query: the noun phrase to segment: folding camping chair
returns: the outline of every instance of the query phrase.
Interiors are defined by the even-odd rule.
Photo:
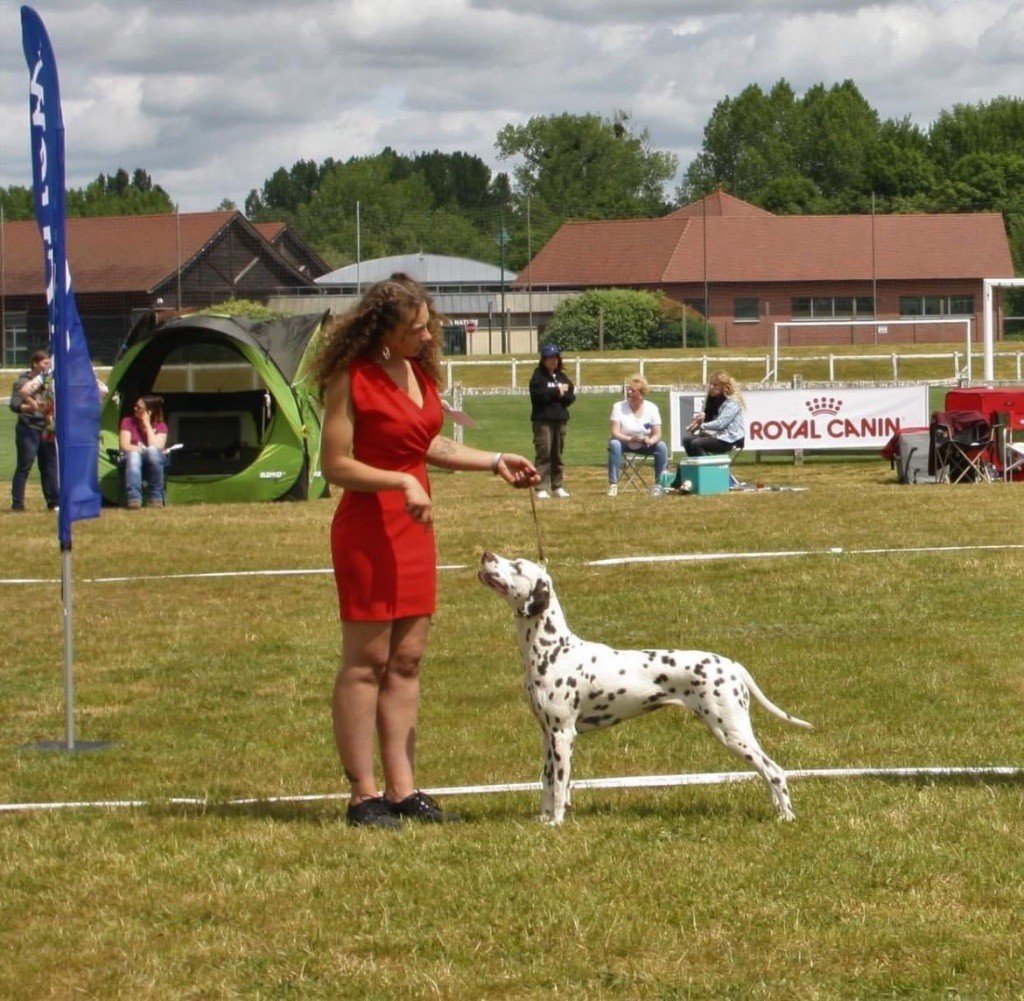
[[[982,413],[975,411],[949,411],[934,413],[930,429],[931,441],[930,471],[934,473],[937,483],[990,482],[994,481],[993,448],[995,440],[992,426]]]
[[[645,474],[653,455],[623,447],[620,480],[621,487],[630,486],[638,492],[645,494],[650,492],[651,487]]]

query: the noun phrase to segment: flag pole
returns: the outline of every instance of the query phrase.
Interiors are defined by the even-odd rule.
[[[30,76],[29,92],[30,142],[32,153],[34,203],[44,251],[44,268],[53,374],[54,425],[59,481],[57,532],[60,546],[63,617],[65,708],[65,741],[36,743],[41,750],[86,751],[109,747],[107,742],[77,742],[74,734],[72,522],[100,516],[101,497],[98,484],[99,392],[75,299],[66,250],[64,147],[64,133],[55,58],[43,23],[32,7],[21,7],[23,46]]]
[[[64,650],[65,723],[65,749],[72,753],[76,748],[75,742],[73,652],[72,554],[70,545],[61,552],[62,570],[63,628]]]

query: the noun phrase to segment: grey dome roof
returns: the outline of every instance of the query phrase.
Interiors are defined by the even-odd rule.
[[[502,270],[497,266],[470,259],[442,255],[418,253],[392,256],[365,261],[338,269],[316,279],[318,285],[354,285],[357,281],[364,286],[383,280],[395,272],[404,272],[429,287],[475,284],[498,285],[502,279]],[[504,272],[504,280],[507,285],[516,280],[516,273],[506,268]]]

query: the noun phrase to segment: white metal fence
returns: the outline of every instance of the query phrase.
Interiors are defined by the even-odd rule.
[[[887,362],[892,381],[953,382],[966,378],[971,369],[966,349],[929,353],[889,351],[885,353],[800,355],[780,358],[777,373],[770,353],[751,355],[706,355],[687,357],[620,356],[612,357],[565,356],[566,368],[573,370],[573,381],[579,387],[603,383],[598,375],[589,376],[588,371],[606,366],[626,367],[645,376],[647,367],[653,365],[674,365],[681,374],[676,383],[707,383],[710,371],[736,364],[755,364],[763,369],[762,384],[773,385],[783,381],[781,370],[783,366],[795,374],[799,365],[827,362],[828,382],[835,382],[842,378],[842,368],[849,364],[869,362]],[[508,373],[507,388],[520,387],[520,371],[525,368],[527,380],[538,364],[535,358],[517,358],[482,360],[447,358],[445,362],[447,387],[463,381],[460,373],[477,368],[504,368]],[[936,375],[914,380],[904,380],[901,375],[901,367],[918,361],[936,362]],[[996,362],[1011,360],[1016,381],[1024,380],[1024,350],[996,352]],[[981,350],[971,352],[971,361],[982,358]]]

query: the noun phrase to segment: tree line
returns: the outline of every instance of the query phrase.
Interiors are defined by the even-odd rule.
[[[175,206],[167,192],[159,185],[154,183],[150,173],[137,167],[131,175],[123,168],[119,168],[111,175],[101,173],[90,183],[81,188],[69,188],[66,193],[66,214],[70,217],[83,217],[165,213],[175,211]],[[21,220],[34,218],[33,194],[30,187],[14,185],[0,189],[0,199],[3,203],[5,218],[9,220]]]
[[[778,214],[997,211],[1004,215],[1017,270],[1024,268],[1024,99],[1008,97],[952,107],[924,129],[907,119],[882,118],[850,79],[830,86],[818,83],[799,96],[784,78],[766,90],[754,84],[716,104],[705,127],[701,147],[672,196],[666,190],[680,166],[674,154],[653,148],[648,131],[637,126],[626,112],[538,116],[521,125],[505,125],[495,136],[495,149],[510,170],[496,173],[478,156],[464,152],[399,153],[389,147],[375,154],[346,159],[303,160],[279,168],[245,199],[245,212],[254,220],[287,222],[335,267],[354,261],[358,251],[363,259],[418,251],[471,257],[519,270],[566,220],[653,217],[719,188]],[[144,170],[119,170],[67,195],[70,215],[173,211],[171,200]],[[25,187],[0,189],[7,218],[31,218],[31,194]]]

